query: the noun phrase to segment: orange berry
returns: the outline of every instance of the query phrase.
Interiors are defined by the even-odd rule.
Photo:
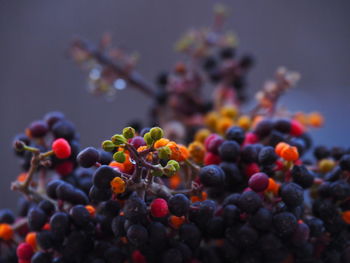
[[[238,113],[238,111],[236,107],[232,106],[223,106],[225,107],[221,108],[220,113],[222,116],[227,117],[232,119],[236,117]]]
[[[280,185],[277,183],[276,182],[274,179],[270,178],[269,177],[269,181],[267,189],[264,191],[272,192],[274,195],[278,195],[278,193]]]
[[[298,149],[297,151],[297,147],[291,146],[287,146],[289,147],[283,147],[283,149],[281,151],[281,157],[287,161],[294,161],[298,160],[299,156]]]
[[[251,124],[251,120],[249,116],[244,115],[242,116],[238,119],[237,124],[238,126],[245,130],[248,130],[250,128]]]
[[[125,182],[122,178],[118,177],[116,177],[111,181],[110,185],[111,184],[112,191],[117,194],[119,194],[125,192],[126,186]]]
[[[225,134],[226,130],[232,126],[233,126],[233,120],[229,118],[225,117],[224,118],[220,118],[217,122],[216,127],[216,131],[221,134]]]
[[[203,144],[199,142],[195,141],[196,142],[193,142],[188,146],[189,154],[192,160],[197,163],[202,163],[204,159],[205,153],[205,148]]]
[[[178,146],[180,150],[181,154],[181,160],[179,161],[183,161],[189,158],[189,152],[187,148],[183,145],[181,145],[179,144]]]
[[[36,250],[37,245],[36,238],[36,232],[30,232],[26,235],[25,240],[25,242],[31,245],[34,251],[35,250]]]
[[[96,211],[96,210],[93,206],[89,205],[86,205],[85,207],[88,211],[90,215],[90,216],[94,216]]]
[[[13,236],[14,232],[11,226],[11,225],[4,223],[2,224],[0,224],[0,238],[6,241],[11,240]]]
[[[199,196],[197,195],[190,196],[192,197],[190,198],[192,203],[198,202],[199,201],[203,201],[207,199],[207,194],[206,192],[202,192]]]
[[[313,126],[314,127],[319,127],[323,126],[324,122],[324,118],[321,114],[317,112],[313,112],[308,115],[308,121],[309,125]]]
[[[154,148],[158,149],[159,148],[165,146],[170,142],[169,140],[165,138],[162,138],[158,140],[154,143]]]
[[[135,165],[131,162],[130,157],[128,154],[125,154],[126,159],[125,160],[123,163],[124,167],[125,173],[129,173],[129,174],[133,172],[134,166]]]
[[[342,215],[342,219],[348,224],[350,224],[350,210],[343,212]]]
[[[181,161],[181,157],[182,155],[181,151],[179,147],[174,141],[170,141],[166,146],[170,147],[171,153],[170,159],[178,161]]]
[[[281,156],[281,153],[284,148],[284,147],[288,147],[289,145],[287,143],[281,142],[277,144],[275,148],[275,151],[278,156]]]
[[[212,112],[208,113],[205,117],[204,120],[206,126],[213,130],[215,130],[219,116],[216,112]]]
[[[176,229],[179,229],[181,226],[185,221],[186,220],[184,216],[178,217],[173,215],[169,217],[169,222],[172,227]]]
[[[117,161],[113,161],[108,165],[114,168],[116,168],[121,172],[125,172],[125,169],[124,164],[116,162]]]
[[[171,189],[175,189],[179,187],[181,183],[181,178],[178,174],[174,174],[176,175],[171,176],[169,180],[169,186]]]

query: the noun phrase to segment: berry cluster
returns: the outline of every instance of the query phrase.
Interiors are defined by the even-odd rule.
[[[48,113],[43,120],[31,122],[24,134],[17,135],[14,142],[16,153],[20,158],[23,171],[12,184],[12,190],[21,192],[25,198],[20,198],[18,215],[7,209],[0,210],[0,262],[13,263],[192,263],[232,262],[243,263],[350,263],[350,149],[339,147],[313,146],[309,129],[322,126],[324,119],[319,113],[293,113],[276,107],[280,96],[295,84],[300,75],[282,68],[277,71],[275,81],[268,82],[257,95],[257,106],[249,112],[243,112],[240,106],[244,96],[245,75],[253,62],[250,57],[235,58],[235,37],[231,34],[222,33],[222,23],[226,15],[226,9],[217,6],[213,26],[209,29],[189,31],[177,44],[176,48],[190,57],[192,63],[177,63],[173,71],[158,78],[158,93],[134,71],[135,58],[117,50],[107,57],[109,36],[103,37],[100,51],[79,40],[74,43],[71,50],[74,58],[80,62],[94,62],[90,75],[96,85],[93,92],[110,94],[111,86],[120,89],[126,85],[135,86],[157,100],[153,121],[161,124],[164,129],[157,127],[141,128],[132,125],[102,142],[101,149],[90,147],[79,150],[79,136],[73,125],[59,112]],[[205,81],[212,81],[216,85],[212,102],[206,103],[199,93]],[[312,149],[313,157],[305,154]]]

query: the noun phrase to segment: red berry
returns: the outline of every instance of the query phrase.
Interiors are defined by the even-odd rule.
[[[65,159],[69,157],[70,157],[71,153],[71,148],[69,144],[65,139],[61,138],[59,138],[54,141],[52,145],[52,149],[55,154],[57,158],[61,159]]]
[[[246,134],[245,139],[243,145],[252,144],[257,143],[259,140],[258,136],[254,133],[252,132],[250,132]]]
[[[72,161],[64,161],[64,162],[57,165],[55,169],[57,173],[61,175],[61,176],[65,176],[69,174],[73,171],[74,167],[74,165]]]
[[[205,165],[216,164],[220,164],[221,160],[219,156],[210,152],[207,152],[205,155],[204,159],[204,163]]]
[[[255,173],[255,174],[251,176],[248,182],[249,187],[254,191],[257,192],[261,192],[265,190],[268,186],[269,181],[269,177],[264,173]]]
[[[301,136],[304,132],[304,128],[300,122],[296,120],[292,120],[291,123],[291,129],[290,134],[294,136]]]
[[[30,260],[34,253],[32,246],[29,244],[24,242],[20,244],[19,245],[16,251],[17,255],[20,260]]]
[[[162,218],[160,217],[165,217],[169,212],[168,208],[168,204],[167,204],[166,200],[165,200],[161,198],[158,198],[153,200],[150,207],[151,209],[151,213],[153,217]]]
[[[254,174],[259,172],[260,171],[259,166],[255,163],[250,163],[252,164],[248,164],[245,169],[245,174],[248,178],[252,176]]]
[[[132,262],[135,263],[145,263],[147,262],[145,257],[139,250],[135,250],[134,252],[133,250],[132,257]]]

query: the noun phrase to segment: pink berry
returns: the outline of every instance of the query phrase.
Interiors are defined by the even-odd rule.
[[[304,133],[304,129],[300,122],[296,120],[292,120],[291,123],[291,129],[290,134],[294,136],[300,136]]]
[[[129,141],[130,144],[136,148],[134,149],[138,149],[141,146],[145,146],[146,144],[143,138],[144,137],[138,136],[136,136],[131,139]]]
[[[158,218],[165,217],[169,212],[168,208],[168,204],[167,204],[166,200],[165,200],[161,198],[157,198],[152,201],[150,208],[151,208],[151,212],[152,216]]]
[[[208,151],[215,154],[218,154],[218,150],[220,146],[224,141],[224,139],[220,136],[216,134],[211,134],[211,135],[207,137],[204,143],[207,150]]]
[[[265,190],[268,186],[269,182],[269,177],[264,173],[258,172],[260,173],[256,173],[249,178],[248,184],[251,189],[256,192],[261,192]]]
[[[18,245],[17,250],[16,249],[17,257],[21,260],[30,260],[33,255],[34,252],[32,246],[29,244],[24,242]]]

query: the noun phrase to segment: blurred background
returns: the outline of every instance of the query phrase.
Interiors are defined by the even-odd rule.
[[[102,98],[92,97],[86,90],[86,76],[67,56],[66,52],[72,38],[79,35],[96,43],[104,32],[110,32],[116,45],[128,47],[130,51],[138,51],[141,57],[138,69],[147,79],[153,81],[158,71],[170,69],[179,57],[173,50],[174,41],[190,27],[201,27],[211,24],[213,0],[179,0],[175,1],[145,0],[124,1],[118,0],[63,0],[59,1],[37,0],[28,1],[12,0],[0,0],[0,151],[0,208],[15,207],[17,194],[10,191],[10,184],[20,171],[11,146],[12,140],[15,134],[22,131],[32,120],[39,119],[48,111],[57,110],[63,111],[70,120],[74,122],[81,135],[81,146],[99,146],[101,141],[121,129],[126,122],[135,119],[146,119],[150,101],[136,90],[125,90],[119,93],[114,102],[107,102]],[[314,142],[330,145],[340,145],[349,147],[350,113],[350,18],[349,14],[350,2],[346,0],[297,0],[293,1],[279,0],[231,0],[222,2],[229,6],[232,14],[227,24],[227,28],[232,29],[239,37],[239,54],[248,53],[255,55],[256,64],[249,76],[249,93],[253,95],[262,85],[265,80],[271,78],[276,68],[283,65],[302,74],[302,78],[297,87],[283,98],[282,102],[292,110],[319,111],[325,115],[326,123],[323,129],[313,131]]]

